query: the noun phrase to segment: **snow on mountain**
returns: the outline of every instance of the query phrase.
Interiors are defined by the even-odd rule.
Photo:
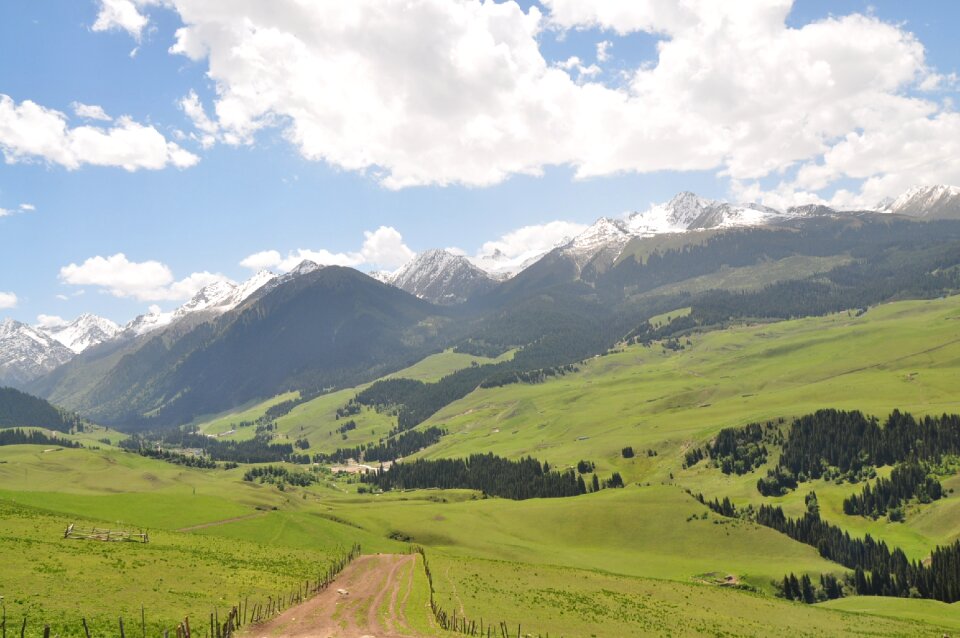
[[[226,280],[217,281],[206,286],[196,293],[188,302],[171,312],[162,312],[158,306],[152,306],[147,314],[140,315],[123,327],[123,334],[129,337],[142,335],[170,325],[191,316],[196,316],[200,313],[219,315],[234,309],[263,287],[275,282],[279,279],[268,271],[261,271],[239,285]],[[303,262],[297,268],[309,269]]]
[[[702,198],[690,192],[682,192],[666,203],[655,205],[646,211],[631,214],[622,219],[601,218],[582,233],[560,247],[560,253],[572,258],[580,267],[602,255],[608,263],[612,263],[631,239],[669,233],[679,233],[697,230],[759,226],[796,217],[805,216],[810,213],[798,209],[786,213],[757,204],[733,204]]]
[[[372,271],[367,273],[367,275],[376,280],[386,284],[390,284],[392,278],[395,276],[396,272],[392,271],[380,270],[378,271]]]
[[[652,206],[647,211],[630,215],[627,219],[627,226],[635,236],[642,236],[719,228],[729,228],[757,226],[792,218],[793,214],[783,212],[757,204],[735,204],[702,198],[690,192],[681,192],[667,203]]]
[[[592,225],[560,248],[560,253],[573,258],[580,268],[603,251],[609,253],[614,260],[633,235],[625,221],[607,218],[601,218]]]
[[[61,325],[42,328],[38,326],[37,330],[46,334],[76,353],[82,352],[88,348],[104,342],[114,337],[120,330],[120,326],[108,319],[87,313],[84,313],[72,321]]]
[[[892,201],[887,200],[878,207],[879,212],[899,214],[922,218],[960,218],[960,187],[945,185],[936,185],[932,186],[919,186],[911,188]]]
[[[73,351],[52,337],[29,325],[10,319],[0,322],[0,385],[20,385],[38,377],[69,361],[74,355]]]
[[[495,283],[493,279],[463,256],[454,254],[442,249],[433,249],[418,255],[390,277],[389,283],[427,301],[440,304],[461,303],[476,294],[491,290]]]

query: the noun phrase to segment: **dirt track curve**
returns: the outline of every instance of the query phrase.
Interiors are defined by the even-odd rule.
[[[418,635],[408,628],[405,615],[406,599],[412,588],[412,580],[416,563],[413,555],[363,555],[351,563],[328,589],[304,603],[289,609],[270,621],[246,629],[243,634],[250,638],[407,638]]]

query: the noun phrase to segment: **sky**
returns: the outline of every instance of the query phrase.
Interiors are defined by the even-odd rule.
[[[850,1],[566,0],[483,2],[468,0],[352,0],[348,2],[285,0],[6,0],[0,7],[0,317],[50,325],[89,311],[123,323],[153,306],[170,310],[216,279],[244,280],[263,267],[280,273],[304,258],[370,270],[394,270],[422,250],[447,247],[473,257],[498,249],[513,256],[577,233],[596,219],[645,209],[687,189],[709,198],[766,203],[777,208],[818,201],[840,207],[866,207],[915,185],[960,183],[960,116],[957,112],[960,3],[932,0],[876,2]]]

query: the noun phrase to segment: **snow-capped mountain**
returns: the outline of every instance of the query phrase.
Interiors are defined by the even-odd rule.
[[[0,385],[20,385],[38,377],[69,361],[74,355],[73,351],[52,337],[29,325],[10,319],[0,322]]]
[[[439,304],[461,303],[476,294],[488,291],[495,285],[495,280],[465,257],[440,249],[435,249],[421,253],[395,273],[388,279],[389,283],[427,301]]]
[[[602,253],[609,255],[611,261],[617,257],[625,246],[634,235],[626,221],[622,220],[606,218],[601,218],[581,233],[559,248],[559,252],[564,255],[570,257],[581,267],[589,261]]]
[[[261,271],[239,285],[226,280],[217,281],[206,286],[196,293],[188,302],[171,312],[164,312],[154,305],[147,314],[140,315],[127,324],[123,329],[123,334],[128,337],[139,336],[181,321],[189,317],[214,316],[225,313],[237,307],[260,289],[280,279],[268,271]],[[309,269],[302,263],[298,268]]]
[[[960,218],[960,187],[945,185],[936,185],[932,186],[920,186],[909,189],[894,200],[882,202],[878,207],[880,212],[898,214],[929,219]]]
[[[573,259],[579,267],[601,256],[608,264],[613,262],[632,238],[700,230],[758,226],[809,215],[810,211],[798,209],[783,212],[757,204],[733,204],[702,198],[690,192],[681,192],[668,202],[652,206],[648,211],[633,213],[621,219],[601,218],[583,232],[559,248],[559,253]]]
[[[653,206],[645,212],[631,214],[626,220],[627,226],[633,235],[638,236],[720,228],[729,228],[759,226],[791,218],[793,214],[753,203],[735,204],[702,198],[690,192],[681,192],[667,203]]]
[[[114,337],[120,330],[120,326],[108,319],[87,313],[84,313],[72,321],[61,325],[45,327],[36,326],[37,330],[46,334],[75,353],[79,353],[93,346],[98,345]]]

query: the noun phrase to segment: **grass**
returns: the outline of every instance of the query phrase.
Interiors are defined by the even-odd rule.
[[[932,600],[919,600],[883,597],[852,597],[821,603],[818,607],[896,618],[909,619],[941,626],[954,631],[960,631],[960,603],[948,604]]]
[[[863,614],[843,613],[824,608],[808,606],[723,587],[694,583],[629,577],[583,569],[448,556],[440,551],[428,555],[439,602],[444,609],[497,625],[502,619],[514,633],[519,625],[524,634],[605,637],[636,636],[702,636],[899,636],[940,635],[953,624],[943,615],[923,616],[923,623]],[[904,601],[905,616],[916,610],[910,603],[927,601]]]
[[[659,347],[631,346],[587,362],[579,372],[538,384],[518,384],[492,389],[480,389],[439,411],[424,424],[444,426],[452,433],[422,455],[427,457],[462,456],[479,450],[513,457],[530,454],[566,466],[586,457],[597,462],[602,471],[619,470],[628,478],[664,478],[668,472],[680,469],[682,449],[706,439],[724,427],[808,413],[823,407],[848,408],[883,415],[896,408],[920,414],[960,410],[960,397],[953,389],[960,386],[960,296],[943,300],[900,303],[877,307],[858,317],[848,313],[776,323],[752,324],[691,336],[684,350],[676,352]],[[619,450],[628,444],[636,450],[656,449],[660,457],[620,458]]]
[[[28,635],[38,635],[44,624],[49,624],[55,636],[83,636],[81,618],[86,618],[94,635],[116,635],[118,618],[123,617],[131,634],[140,634],[141,604],[145,611],[148,632],[155,637],[188,615],[200,628],[215,607],[223,616],[229,607],[248,597],[257,601],[280,592],[288,593],[306,578],[316,578],[318,569],[324,569],[332,555],[318,548],[293,550],[254,542],[161,531],[151,533],[149,543],[109,543],[63,539],[63,531],[68,522],[114,528],[110,522],[46,512],[0,499],[0,555],[4,556],[0,582],[10,626],[18,626],[22,618],[28,618]]]
[[[842,572],[843,568],[821,559],[813,548],[798,544],[777,533],[754,524],[719,518],[675,486],[632,487],[565,499],[538,499],[520,502],[498,499],[473,500],[454,493],[429,491],[368,497],[333,505],[338,516],[380,536],[398,535],[415,543],[444,550],[450,555],[604,570],[612,573],[685,581],[705,572],[731,573],[755,588],[770,591],[772,579],[782,578],[784,570],[814,574],[833,571]]]
[[[153,635],[185,615],[205,619],[214,606],[224,610],[242,596],[261,597],[292,587],[355,541],[367,552],[402,552],[411,541],[427,548],[439,601],[448,612],[522,625],[525,632],[559,635],[841,635],[910,636],[957,631],[956,606],[902,599],[853,598],[810,607],[772,598],[771,582],[789,572],[815,574],[846,570],[819,557],[814,549],[747,522],[722,519],[687,495],[683,487],[743,503],[762,501],[754,488],[758,473],[728,477],[704,463],[681,469],[684,450],[704,443],[721,428],[806,413],[822,407],[854,408],[883,416],[894,407],[920,414],[960,411],[960,298],[882,305],[859,317],[848,313],[786,322],[744,325],[693,336],[680,352],[634,345],[586,362],[579,372],[534,385],[519,384],[475,392],[445,408],[423,425],[445,426],[451,433],[421,456],[436,458],[490,451],[514,458],[529,454],[563,468],[585,458],[594,461],[602,478],[620,470],[629,486],[573,498],[512,502],[461,490],[429,490],[360,496],[349,479],[328,477],[310,488],[287,488],[243,482],[244,468],[200,470],[168,464],[111,447],[75,450],[41,446],[0,447],[0,588],[10,617],[38,619],[27,634],[37,634],[43,620],[60,636],[80,635],[79,617],[86,616],[100,634],[111,633],[120,613],[136,628],[142,603]],[[817,481],[775,501],[797,516],[808,488],[817,490],[822,515],[858,535],[871,533],[921,559],[933,545],[959,537],[960,497],[908,508],[906,524],[843,516],[842,499],[863,486]],[[350,388],[303,403],[277,421],[280,438],[308,438],[313,452],[375,440],[393,426],[394,416],[365,410],[355,417],[358,427],[341,438],[335,413],[361,388]],[[150,530],[149,545],[95,543],[63,540],[61,531],[72,521]],[[430,595],[420,568],[402,580],[408,627],[422,635],[436,635],[426,606]],[[447,351],[427,358],[401,373],[428,381],[476,359]],[[264,413],[267,402],[209,420],[203,430],[213,433]],[[732,574],[751,592],[709,584]],[[115,434],[98,431],[80,435],[88,444]],[[960,475],[943,479],[946,488],[960,489]],[[629,444],[637,454],[624,460],[619,450]],[[229,436],[253,436],[252,427]]]
[[[339,419],[335,413],[358,393],[371,384],[365,384],[329,393],[296,406],[287,414],[276,419],[276,439],[284,443],[304,438],[310,442],[310,452],[331,452],[340,447],[349,447],[376,442],[385,436],[396,423],[395,415],[380,413],[364,407],[359,414]],[[447,351],[429,356],[413,365],[384,378],[405,378],[433,382],[446,375],[475,364],[480,365],[511,359],[515,351],[509,351],[494,359]],[[254,438],[255,427],[238,427],[239,422],[251,422],[263,415],[269,407],[296,397],[299,393],[287,393],[198,424],[200,431],[209,434],[223,434],[224,440],[242,440]],[[341,434],[336,430],[348,420],[356,421],[357,429]]]

